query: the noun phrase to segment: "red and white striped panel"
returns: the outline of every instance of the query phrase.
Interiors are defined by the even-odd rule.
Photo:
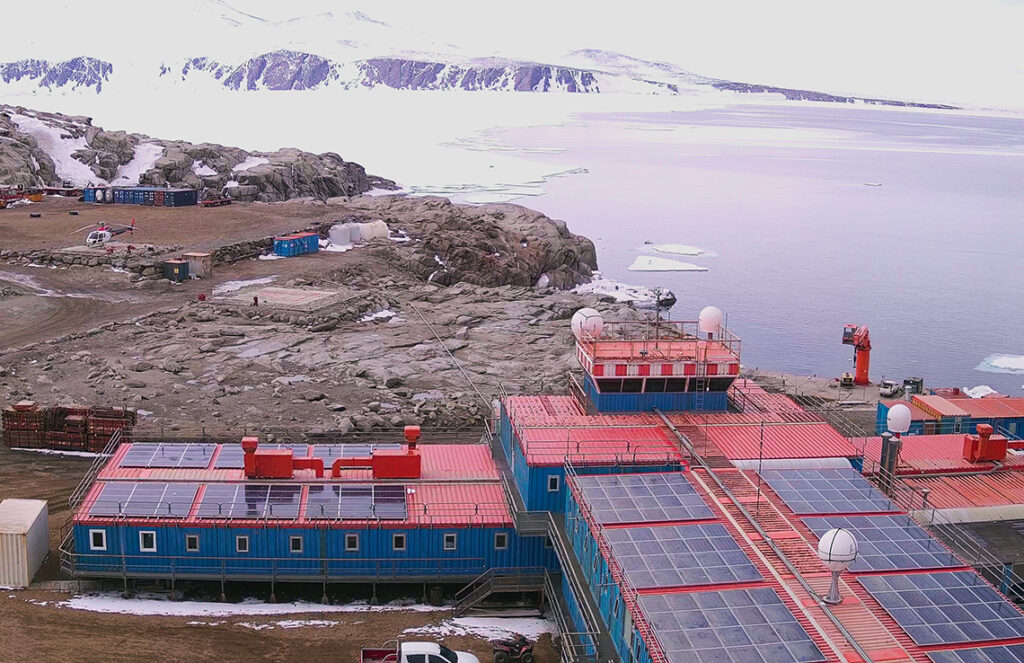
[[[584,355],[580,359],[581,365],[595,377],[696,377],[698,373],[698,365],[694,362],[659,363],[628,363],[606,362],[589,364],[585,362],[583,358],[590,359]],[[709,363],[704,367],[706,377],[727,376],[735,376],[739,374],[739,363]]]

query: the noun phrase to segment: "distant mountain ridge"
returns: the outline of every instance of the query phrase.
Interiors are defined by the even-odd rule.
[[[566,56],[566,63],[555,64],[489,59],[460,60],[450,57],[374,57],[341,61],[304,51],[278,50],[260,54],[237,64],[204,56],[189,58],[177,65],[164,63],[153,69],[153,85],[198,85],[211,81],[231,90],[244,91],[260,90],[291,91],[325,88],[356,89],[384,87],[401,90],[442,90],[596,94],[601,93],[674,94],[689,90],[711,89],[741,93],[778,94],[787,99],[948,109],[954,106],[855,96],[838,95],[809,90],[724,80],[700,76],[669,63],[642,60],[618,53],[593,49],[572,52]],[[98,94],[117,77],[114,64],[87,56],[60,62],[31,59],[0,64],[0,79],[5,84],[52,89],[92,89]],[[132,81],[132,85],[142,85],[144,81]]]

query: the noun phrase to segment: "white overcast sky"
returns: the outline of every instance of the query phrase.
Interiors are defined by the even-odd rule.
[[[842,92],[1024,108],[1024,0],[646,0],[606,1],[520,0],[511,4],[470,0],[339,2],[308,0],[179,0],[158,10],[142,9],[151,4],[116,0],[90,1],[86,19],[78,2],[62,1],[68,12],[54,5],[47,22],[33,23],[34,30],[5,31],[0,42],[0,59],[88,54],[112,60],[155,60],[223,53],[251,54],[293,45],[335,56],[337,41],[347,39],[379,47],[382,55],[397,47],[422,51],[452,43],[467,56],[504,56],[553,61],[566,52],[584,47],[612,50],[644,58],[666,60],[700,74],[743,81]],[[385,28],[343,17],[346,11],[357,11],[390,24]],[[246,19],[235,11],[275,22],[307,18],[277,25]],[[234,29],[223,17],[242,18],[243,25]],[[331,11],[335,18],[309,18]]]

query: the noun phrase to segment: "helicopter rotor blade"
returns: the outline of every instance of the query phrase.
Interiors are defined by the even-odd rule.
[[[91,224],[76,230],[68,234],[71,235],[76,234],[95,227],[96,224]]]

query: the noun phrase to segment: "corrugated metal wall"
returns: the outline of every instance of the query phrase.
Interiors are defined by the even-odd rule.
[[[665,412],[699,411],[726,411],[728,403],[727,392],[642,393],[600,393],[589,375],[584,375],[584,389],[588,398],[600,412],[649,412],[656,407]]]

